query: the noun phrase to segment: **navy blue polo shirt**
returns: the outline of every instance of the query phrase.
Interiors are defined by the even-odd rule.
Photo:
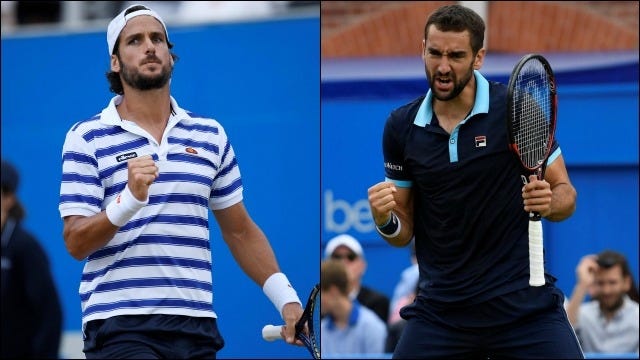
[[[432,110],[432,91],[409,103],[392,111],[385,125],[383,136],[383,151],[386,180],[394,182],[399,187],[412,187],[414,196],[414,229],[416,252],[420,270],[419,297],[439,302],[473,304],[529,286],[528,214],[523,210],[521,164],[509,149],[506,122],[506,85],[488,81],[475,70],[476,98],[472,112],[448,134],[441,126]],[[561,153],[558,144],[554,143],[549,164]]]

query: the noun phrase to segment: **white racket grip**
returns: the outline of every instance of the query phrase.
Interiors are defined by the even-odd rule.
[[[272,341],[280,339],[283,339],[281,335],[281,330],[282,326],[266,325],[265,325],[262,330],[262,335],[264,340],[268,341]]]
[[[543,238],[542,227],[542,221],[529,221],[529,251],[530,277],[529,284],[536,287],[545,285],[544,270]]]

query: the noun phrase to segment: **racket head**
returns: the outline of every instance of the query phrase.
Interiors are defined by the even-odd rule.
[[[320,359],[321,354],[320,353],[319,341],[320,331],[320,284],[316,284],[312,290],[307,301],[303,314],[295,326],[296,328],[296,337],[302,341],[314,359]]]
[[[507,94],[507,125],[510,149],[516,154],[522,165],[531,175],[537,172],[539,179],[543,179],[547,160],[554,141],[557,118],[557,95],[555,77],[548,60],[539,54],[527,54],[521,58],[515,66],[509,80]]]

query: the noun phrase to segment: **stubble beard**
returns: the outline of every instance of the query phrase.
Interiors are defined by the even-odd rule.
[[[161,74],[149,76],[141,74],[138,70],[131,69],[122,63],[121,75],[124,82],[133,88],[141,91],[159,89],[166,85],[171,77],[173,68],[171,65],[167,66],[162,66]]]
[[[620,309],[622,307],[624,300],[624,295],[620,295],[614,302],[610,303],[605,303],[601,300],[599,304],[602,311],[608,313],[613,313]]]
[[[460,81],[456,82],[457,76],[456,78],[455,73],[452,72],[450,76],[454,82],[454,88],[448,93],[443,94],[437,91],[434,84],[433,78],[439,76],[438,72],[433,76],[431,76],[425,64],[425,70],[430,86],[431,91],[433,95],[437,100],[442,101],[448,101],[454,99],[459,96],[471,79],[473,75],[473,64],[471,64],[467,72]]]

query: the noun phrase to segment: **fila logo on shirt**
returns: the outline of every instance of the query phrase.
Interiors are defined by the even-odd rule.
[[[475,139],[475,146],[476,148],[481,147],[486,147],[486,136],[476,136]]]

